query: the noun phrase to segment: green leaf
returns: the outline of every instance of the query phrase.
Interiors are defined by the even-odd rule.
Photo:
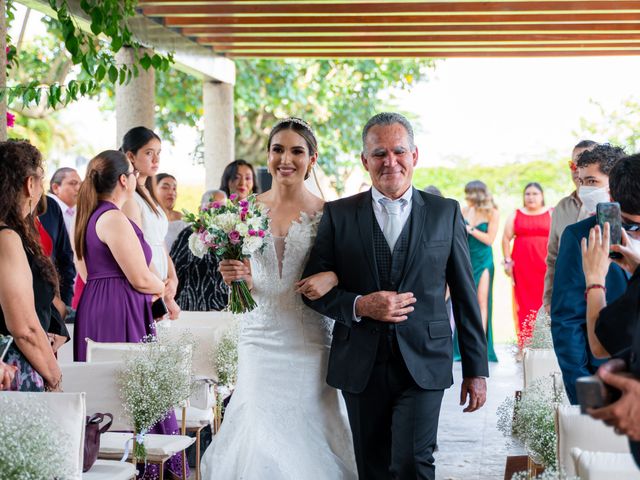
[[[70,35],[65,41],[65,46],[68,52],[73,56],[77,56],[79,48],[79,46],[78,41],[76,37],[72,35]]]
[[[108,77],[111,83],[115,83],[118,77],[118,72],[117,68],[113,65],[111,65],[108,70]]]
[[[106,73],[106,69],[104,65],[100,64],[97,68],[95,74],[95,78],[97,82],[101,82],[103,79]]]
[[[162,64],[162,60],[160,56],[158,54],[154,54],[151,59],[151,62],[153,66],[155,69],[159,69],[160,68]]]
[[[120,85],[124,84],[126,77],[126,67],[122,67],[119,72],[119,77],[118,81]]]
[[[140,65],[146,70],[148,70],[150,67],[152,63],[152,61],[148,54],[144,53],[146,54],[139,60]]]
[[[80,7],[85,13],[90,14],[91,8],[92,8],[88,1],[86,0],[81,0],[80,5]]]
[[[94,8],[91,12],[91,27],[90,25],[91,30],[95,35],[99,35],[102,31],[103,25],[103,16],[102,11],[98,8]]]
[[[111,48],[113,52],[118,52],[121,48],[123,44],[122,38],[118,36],[113,36],[111,44]]]

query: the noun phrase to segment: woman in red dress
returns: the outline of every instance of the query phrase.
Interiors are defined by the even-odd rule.
[[[546,267],[547,244],[551,223],[551,209],[545,206],[543,190],[539,183],[533,182],[524,187],[524,206],[512,213],[506,222],[502,242],[502,248],[504,259],[503,263],[506,274],[511,277],[514,291],[514,314],[516,318],[516,331],[520,349],[531,334],[531,327],[526,320],[532,311],[534,316],[542,304],[542,300]],[[514,239],[512,250],[510,243]]]

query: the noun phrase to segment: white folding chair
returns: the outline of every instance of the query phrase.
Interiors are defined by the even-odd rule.
[[[584,451],[578,448],[572,448],[571,453],[574,463],[577,477],[583,480],[640,480],[640,472],[631,454],[627,453],[599,452]]]
[[[74,324],[66,324],[70,336],[70,340],[60,347],[57,352],[57,357],[58,363],[69,363],[73,362],[73,340]]]
[[[184,327],[209,326],[214,326],[217,324],[231,324],[234,320],[234,316],[231,312],[217,311],[210,311],[206,312],[196,311],[181,311],[178,319],[173,321],[169,320],[165,320],[160,323],[167,322]]]
[[[555,353],[553,349],[524,349],[523,362],[524,388],[525,388],[538,378],[552,374],[561,371]]]
[[[62,448],[69,449],[62,454],[71,461],[72,472],[70,477],[65,477],[71,480],[79,479],[86,480],[129,480],[136,477],[136,470],[134,465],[113,461],[97,460],[87,473],[82,473],[84,448],[84,439],[86,416],[86,398],[84,393],[39,393],[17,392],[2,392],[1,395],[7,395],[16,399],[22,404],[42,404],[50,414],[50,419],[58,428],[58,433],[68,441],[60,443]]]
[[[569,476],[576,475],[575,466],[571,456],[571,449],[576,447],[582,450],[601,452],[630,453],[627,438],[614,433],[613,428],[607,426],[602,422],[580,413],[580,407],[571,405],[561,405],[556,409],[555,426],[556,424],[558,466]]]
[[[124,455],[126,442],[133,437],[131,433],[119,433],[115,430],[134,431],[134,427],[124,413],[117,383],[117,377],[120,373],[124,365],[122,361],[107,361],[103,362],[79,362],[60,366],[63,372],[63,388],[67,391],[87,392],[87,411],[92,412],[111,413],[114,417],[112,431],[101,434],[100,459],[119,459]],[[186,476],[186,459],[183,451],[195,441],[192,437],[181,435],[146,434],[145,439],[145,445],[147,452],[147,462],[158,464],[160,468],[160,478],[163,479],[164,463],[176,454],[183,452],[183,477]],[[130,455],[132,462],[136,460]]]

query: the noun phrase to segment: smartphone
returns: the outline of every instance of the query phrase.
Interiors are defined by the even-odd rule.
[[[4,361],[4,359],[7,353],[9,348],[13,341],[13,337],[8,335],[7,336],[1,335],[0,336],[0,361]]]
[[[153,319],[159,319],[163,317],[168,313],[168,309],[163,299],[159,298],[153,302],[151,307],[152,311],[152,315]]]
[[[596,213],[598,225],[604,230],[604,224],[608,222],[610,226],[610,245],[618,245],[621,243],[622,235],[622,225],[620,205],[616,202],[607,202],[603,203],[598,203],[596,207]],[[621,254],[617,252],[609,252],[609,258],[622,258]]]
[[[607,385],[596,375],[579,377],[576,381],[576,391],[581,410],[581,413],[586,413],[587,408],[600,408],[610,404],[620,398],[622,392]]]

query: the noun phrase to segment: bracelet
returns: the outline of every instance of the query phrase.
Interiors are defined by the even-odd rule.
[[[595,289],[602,289],[605,294],[607,290],[605,285],[601,284],[590,284],[586,287],[584,295],[586,301],[589,291]]]
[[[512,259],[504,259],[502,262],[502,264],[506,266],[507,265],[509,265],[513,263]]]

